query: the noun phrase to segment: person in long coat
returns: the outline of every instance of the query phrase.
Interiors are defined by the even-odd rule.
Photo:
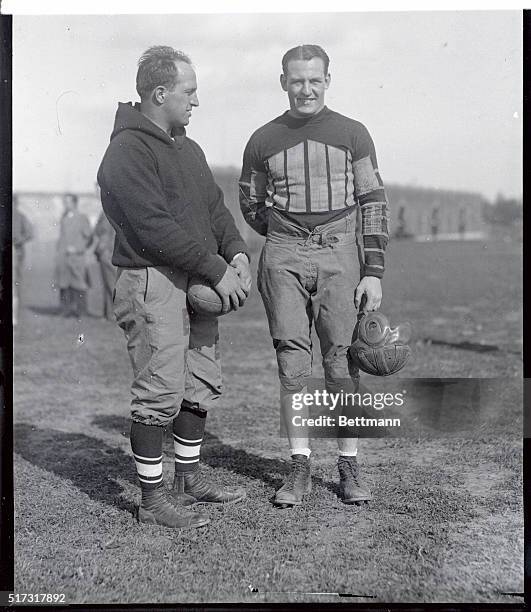
[[[18,312],[23,299],[22,291],[23,279],[25,268],[24,264],[25,256],[25,244],[34,238],[33,226],[26,216],[19,210],[17,196],[13,194],[12,227],[13,265],[12,279],[13,297],[13,325],[16,325],[18,321]]]
[[[73,194],[65,194],[63,202],[65,210],[60,222],[60,234],[57,246],[57,255],[56,278],[60,293],[61,311],[64,316],[72,316],[79,318],[86,312],[85,301],[86,292],[88,288],[87,279],[86,261],[85,257],[88,244],[92,235],[91,225],[87,217],[78,211],[78,197]]]

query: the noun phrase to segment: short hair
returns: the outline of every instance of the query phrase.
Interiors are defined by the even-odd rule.
[[[178,73],[176,62],[184,62],[191,65],[191,59],[185,54],[168,46],[153,46],[146,50],[140,58],[138,62],[138,69],[136,79],[136,88],[141,99],[148,97],[155,88],[159,86],[164,86],[172,90],[178,81]]]
[[[282,59],[282,65],[283,73],[287,74],[288,65],[291,60],[303,60],[308,61],[316,57],[321,58],[324,64],[324,71],[325,75],[328,74],[329,64],[330,61],[328,56],[324,49],[318,45],[304,44],[292,48],[286,52]]]

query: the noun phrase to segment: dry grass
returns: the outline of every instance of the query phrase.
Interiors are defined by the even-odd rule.
[[[480,602],[521,603],[518,597],[501,594],[523,592],[523,522],[521,502],[521,359],[509,352],[476,353],[419,343],[403,377],[491,377],[492,396],[482,426],[462,435],[363,440],[359,459],[374,492],[374,502],[368,507],[345,507],[337,497],[334,441],[317,439],[314,446],[314,489],[305,506],[291,510],[275,510],[268,501],[286,473],[286,442],[278,436],[276,364],[262,309],[257,293],[240,313],[221,319],[226,392],[221,408],[209,416],[203,454],[204,470],[219,481],[247,487],[247,502],[224,508],[208,508],[212,523],[201,530],[180,532],[138,525],[131,516],[139,495],[128,440],[129,363],[120,329],[102,320],[87,317],[81,324],[53,316],[54,297],[48,286],[48,270],[36,268],[28,279],[28,305],[16,334],[15,415],[16,590],[20,592],[65,592],[70,603],[258,602],[337,601],[337,596],[307,594],[321,592],[354,594],[347,602]],[[388,256],[390,271],[384,285],[384,310],[396,320],[407,318],[415,323],[417,335],[498,343],[502,349],[518,346],[521,334],[519,253],[507,243],[462,245],[395,243]],[[171,478],[172,448],[168,437],[163,470]]]

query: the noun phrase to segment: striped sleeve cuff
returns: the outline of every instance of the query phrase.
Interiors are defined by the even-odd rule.
[[[364,235],[363,239],[364,261],[363,276],[374,276],[378,278],[383,278],[385,267],[385,251],[387,244],[387,237],[383,235]]]
[[[387,205],[386,201],[373,201],[369,203],[360,204],[362,217],[362,235],[381,235],[388,238],[388,222]]]

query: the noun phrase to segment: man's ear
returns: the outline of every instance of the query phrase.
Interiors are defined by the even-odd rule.
[[[163,86],[157,86],[153,91],[152,98],[153,102],[160,105],[164,103],[164,101],[166,94],[166,88]]]
[[[282,73],[280,76],[280,82],[281,86],[284,91],[287,91],[287,80],[286,75]]]
[[[330,73],[328,73],[325,78],[325,82],[326,88],[327,90],[329,86],[331,81],[331,77]]]

